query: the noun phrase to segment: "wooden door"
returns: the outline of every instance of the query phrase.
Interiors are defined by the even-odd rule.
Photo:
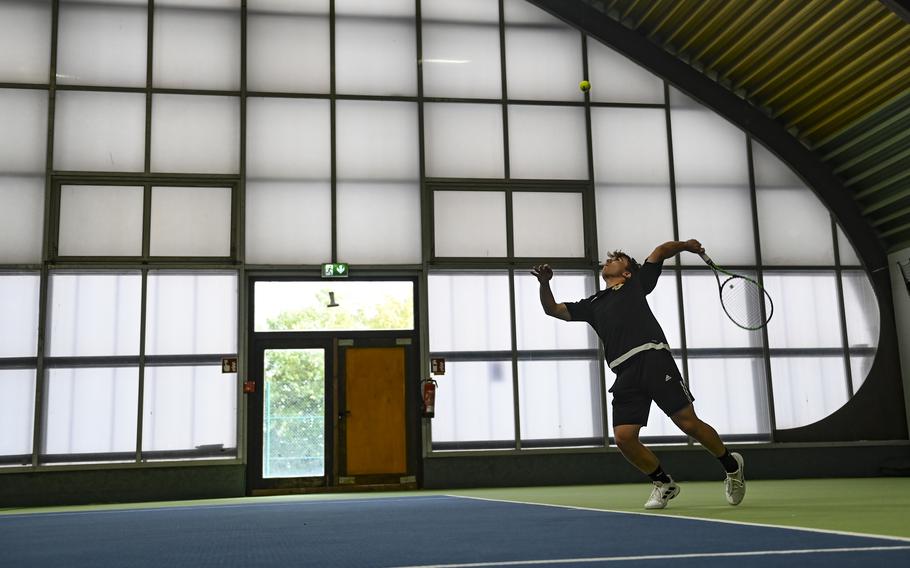
[[[403,474],[407,471],[405,411],[405,347],[380,347],[358,348],[350,347],[345,350],[345,384],[344,389],[345,411],[345,475]]]

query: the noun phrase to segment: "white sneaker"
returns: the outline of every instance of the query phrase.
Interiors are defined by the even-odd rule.
[[[732,505],[739,505],[745,496],[746,489],[744,475],[744,460],[740,453],[732,452],[731,456],[735,459],[739,466],[738,470],[733,473],[728,473],[724,483],[725,494],[727,502]]]
[[[654,482],[654,487],[647,502],[645,504],[645,509],[662,509],[666,507],[669,500],[674,498],[680,493],[680,487],[672,481],[668,483]]]

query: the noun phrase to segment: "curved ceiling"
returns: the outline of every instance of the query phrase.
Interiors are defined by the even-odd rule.
[[[887,251],[910,247],[910,23],[910,13],[895,0],[626,0],[579,0],[556,2],[531,1],[585,30],[585,22],[575,21],[553,5],[584,4],[655,45],[747,103],[777,123],[828,166],[857,205]]]

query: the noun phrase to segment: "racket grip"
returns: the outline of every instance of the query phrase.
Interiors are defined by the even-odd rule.
[[[703,252],[704,253],[699,253],[700,256],[705,263],[709,265],[713,265],[714,263],[712,259],[705,253]]]

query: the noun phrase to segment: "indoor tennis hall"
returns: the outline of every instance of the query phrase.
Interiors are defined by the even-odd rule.
[[[290,566],[396,568],[534,566],[910,566],[910,32],[910,9],[892,0],[0,0],[0,567]]]

